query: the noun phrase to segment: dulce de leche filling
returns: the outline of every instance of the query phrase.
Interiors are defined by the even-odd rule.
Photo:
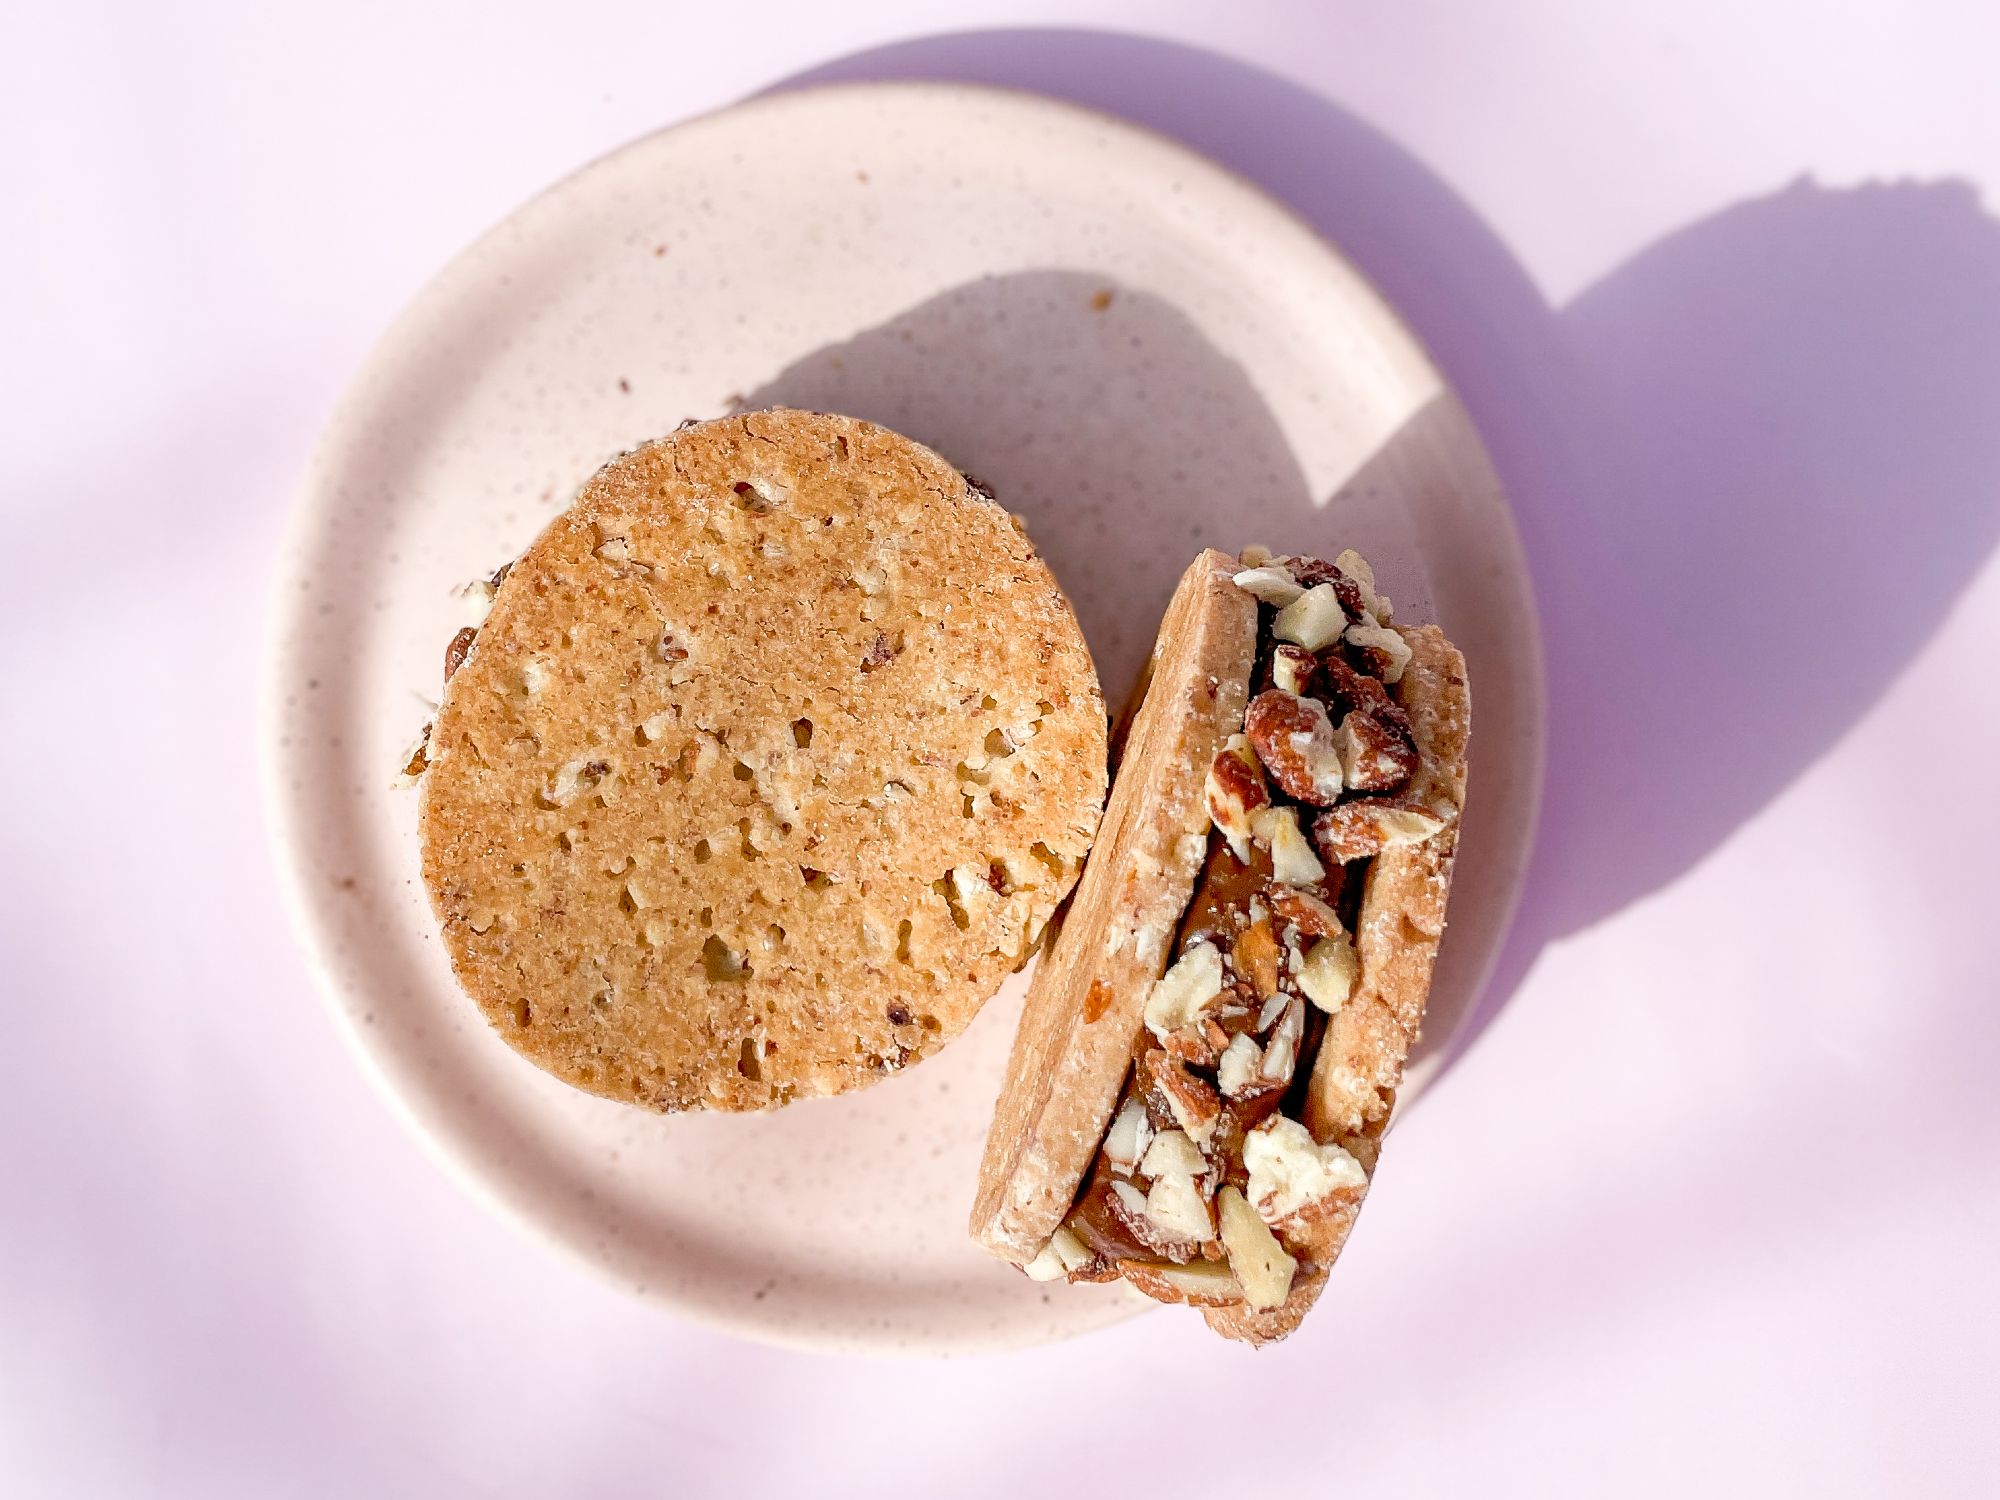
[[[1374,1140],[1317,1143],[1303,1124],[1306,1089],[1327,1019],[1347,1001],[1360,975],[1352,937],[1372,856],[1387,846],[1427,839],[1445,824],[1441,815],[1403,796],[1420,761],[1409,719],[1391,692],[1410,656],[1365,560],[1349,551],[1333,562],[1251,552],[1235,582],[1260,600],[1257,653],[1244,722],[1208,768],[1206,792],[1212,823],[1205,869],[1178,931],[1174,962],[1149,994],[1130,1072],[1095,1163],[1066,1222],[1027,1270],[1040,1280],[1104,1281],[1122,1277],[1159,1300],[1272,1308],[1284,1303],[1301,1262],[1286,1245],[1289,1231],[1359,1201],[1373,1163]]]

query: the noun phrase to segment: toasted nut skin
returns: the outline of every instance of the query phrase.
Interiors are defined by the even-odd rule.
[[[1386,848],[1423,842],[1441,830],[1450,819],[1435,810],[1412,801],[1397,799],[1357,799],[1317,814],[1312,825],[1312,841],[1327,861],[1340,864],[1375,856]]]
[[[1252,815],[1271,800],[1261,764],[1246,735],[1236,734],[1213,759],[1208,772],[1205,791],[1211,820],[1228,840],[1239,861],[1248,863]]]
[[[1331,718],[1337,721],[1349,712],[1360,711],[1390,723],[1407,736],[1412,731],[1407,714],[1377,678],[1356,670],[1347,660],[1342,649],[1335,647],[1316,654],[1315,696],[1327,706]]]
[[[1419,755],[1412,743],[1379,718],[1355,710],[1344,717],[1333,737],[1347,787],[1360,791],[1391,792],[1406,785],[1419,766]]]
[[[1325,585],[1332,587],[1350,621],[1365,623],[1372,619],[1369,601],[1373,596],[1372,571],[1365,587],[1339,563],[1331,563],[1315,558],[1298,558],[1289,563],[1288,570],[1307,588]],[[1358,554],[1345,553],[1343,559]]]
[[[1202,1028],[1196,1025],[1189,1025],[1168,1034],[1163,1041],[1163,1050],[1186,1066],[1194,1068],[1210,1068],[1216,1065],[1219,1053]]]
[[[1364,623],[1350,626],[1342,637],[1348,645],[1363,652],[1383,682],[1392,686],[1399,681],[1411,658],[1411,648],[1398,632],[1392,628]]]
[[[467,658],[476,639],[477,631],[475,627],[468,626],[459,630],[448,645],[444,661],[444,679],[447,683]]]
[[[1119,1273],[1136,1289],[1157,1301],[1202,1306],[1226,1306],[1243,1302],[1243,1292],[1234,1274],[1222,1265],[1203,1263],[1182,1265],[1122,1260],[1118,1264]]]
[[[1337,914],[1323,899],[1309,891],[1292,887],[1274,885],[1267,894],[1273,913],[1303,934],[1314,936],[1338,935],[1345,930]]]
[[[1212,1086],[1190,1072],[1163,1049],[1151,1049],[1144,1058],[1156,1086],[1165,1097],[1175,1121],[1197,1145],[1205,1143],[1211,1136],[1221,1108],[1220,1100]]]
[[[1278,991],[1283,955],[1268,919],[1251,924],[1237,940],[1231,954],[1231,959],[1239,973],[1248,978],[1260,1001]]]
[[[1312,806],[1332,806],[1347,785],[1333,726],[1319,701],[1275,689],[1259,694],[1245,710],[1245,732],[1267,772],[1288,795]]]
[[[1297,695],[1306,695],[1312,693],[1319,674],[1319,664],[1316,655],[1302,647],[1288,643],[1279,643],[1274,647],[1269,667],[1270,687]]]

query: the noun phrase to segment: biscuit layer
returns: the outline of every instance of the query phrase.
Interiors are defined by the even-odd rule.
[[[753,1109],[864,1086],[943,1047],[1034,948],[1092,841],[1106,787],[1106,723],[1095,672],[1067,600],[1017,524],[937,455],[881,427],[850,419],[777,409],[691,426],[607,465],[506,576],[470,651],[447,684],[422,788],[423,872],[456,974],[498,1032],[534,1063],[588,1091],[656,1109]]]

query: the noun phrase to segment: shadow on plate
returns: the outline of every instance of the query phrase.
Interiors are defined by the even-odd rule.
[[[746,409],[785,404],[863,417],[912,435],[993,487],[1004,505],[1020,514],[1073,601],[1111,706],[1122,702],[1150,650],[1167,601],[1190,556],[1207,544],[1233,551],[1250,540],[1306,547],[1315,511],[1307,483],[1274,417],[1244,371],[1168,302],[1079,271],[1047,270],[992,277],[952,289],[881,325],[804,358],[743,399]]]
[[[1959,181],[1827,189],[1805,182],[1719,212],[1650,246],[1561,309],[1551,308],[1497,236],[1422,163],[1336,105],[1278,77],[1218,56],[1159,40],[1084,31],[1020,30],[924,38],[856,55],[790,79],[780,87],[881,79],[955,80],[1030,90],[1118,114],[1181,140],[1264,187],[1340,247],[1402,311],[1470,410],[1510,496],[1533,572],[1547,655],[1550,749],[1534,865],[1510,938],[1465,1044],[1496,1014],[1547,943],[1605,918],[1688,871],[1834,745],[1937,631],[2000,537],[2000,227]],[[1913,727],[1913,764],[1884,771],[1914,781],[1943,770]],[[1254,431],[1243,437],[1278,490],[1293,479]]]

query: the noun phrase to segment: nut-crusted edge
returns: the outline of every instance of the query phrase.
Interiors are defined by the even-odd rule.
[[[1184,573],[1169,607],[1144,679],[1148,683],[1096,841],[1059,933],[1043,956],[1030,989],[985,1147],[969,1230],[981,1247],[1018,1265],[1033,1258],[1067,1214],[1106,1130],[1140,1034],[1146,995],[1164,971],[1206,854],[1209,814],[1205,793],[1207,768],[1226,739],[1241,726],[1257,635],[1257,601],[1230,581],[1241,565],[1224,553],[1208,549]]]
[[[1362,971],[1352,995],[1328,1025],[1310,1080],[1305,1122],[1316,1141],[1347,1144],[1372,1174],[1376,1143],[1387,1125],[1406,1058],[1419,1033],[1445,911],[1466,784],[1471,697],[1463,657],[1435,626],[1396,627],[1412,653],[1395,694],[1408,711],[1422,760],[1406,795],[1449,815],[1446,827],[1422,844],[1393,847],[1376,856],[1367,878],[1355,937]],[[1285,1247],[1302,1262],[1286,1303],[1261,1312],[1242,1304],[1202,1309],[1213,1330],[1256,1346],[1281,1338],[1294,1329],[1317,1297],[1359,1211],[1360,1199],[1320,1218],[1279,1232]]]

